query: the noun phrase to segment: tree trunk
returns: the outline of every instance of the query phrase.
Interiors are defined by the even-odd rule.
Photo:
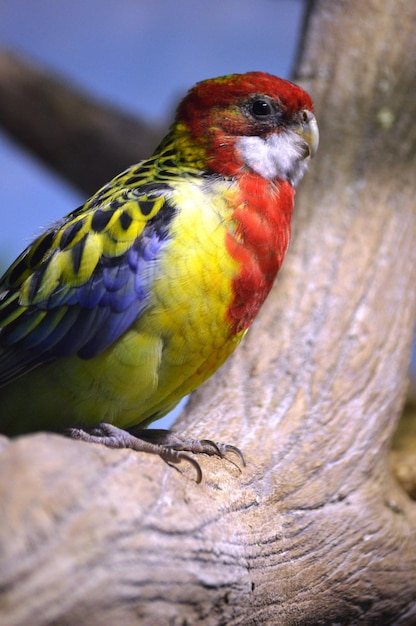
[[[312,93],[321,132],[321,147],[297,196],[292,245],[279,280],[243,345],[214,378],[196,392],[176,428],[195,437],[206,437],[235,444],[245,452],[248,466],[241,470],[228,460],[200,457],[204,480],[197,486],[189,463],[168,467],[161,459],[125,450],[117,451],[41,433],[6,443],[0,456],[1,480],[2,523],[0,530],[0,622],[9,626],[25,624],[36,626],[193,624],[215,625],[416,624],[416,505],[391,477],[388,461],[390,442],[404,402],[416,304],[414,281],[416,226],[414,183],[416,166],[414,104],[416,96],[415,35],[416,6],[413,0],[318,0],[311,5],[295,77]]]

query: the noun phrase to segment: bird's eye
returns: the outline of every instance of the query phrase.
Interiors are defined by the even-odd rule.
[[[263,98],[258,98],[252,102],[251,108],[251,112],[254,117],[260,118],[272,115],[272,107],[269,101]]]

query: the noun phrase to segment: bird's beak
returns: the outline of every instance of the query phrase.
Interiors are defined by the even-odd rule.
[[[295,132],[302,137],[308,147],[308,154],[305,155],[305,158],[314,156],[318,148],[319,144],[319,131],[316,119],[314,115],[308,110],[304,110],[302,113],[302,120]]]

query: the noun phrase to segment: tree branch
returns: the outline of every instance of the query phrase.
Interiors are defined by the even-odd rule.
[[[0,123],[5,131],[26,148],[34,153],[59,174],[69,180],[82,191],[89,195],[125,168],[150,155],[163,135],[162,129],[153,127],[148,123],[133,117],[95,100],[35,65],[7,52],[1,52],[0,57]]]
[[[298,195],[292,246],[277,284],[244,344],[215,377],[195,393],[177,428],[198,437],[208,437],[239,445],[247,456],[247,466],[241,473],[231,462],[201,457],[205,481],[197,486],[187,463],[171,469],[158,458],[71,441],[54,435],[34,435],[6,443],[0,458],[0,472],[13,478],[0,484],[0,501],[4,503],[0,537],[0,617],[10,625],[83,624],[273,624],[408,624],[416,622],[416,506],[394,481],[388,469],[388,447],[402,407],[416,308],[414,281],[416,224],[414,186],[416,128],[413,122],[416,81],[415,64],[407,51],[414,50],[416,9],[413,0],[375,2],[319,0],[311,10],[297,75],[314,97],[322,138],[320,151]]]

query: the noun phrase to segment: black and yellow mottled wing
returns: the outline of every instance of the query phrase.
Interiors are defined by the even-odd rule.
[[[101,190],[84,205],[50,228],[27,247],[0,280],[0,387],[40,364],[50,362],[59,357],[77,354],[80,358],[89,359],[100,353],[116,340],[148,306],[153,281],[157,271],[157,261],[163,247],[169,239],[169,224],[176,210],[169,200],[171,189],[167,181],[155,182],[149,175],[149,169],[144,163],[121,174]]]

